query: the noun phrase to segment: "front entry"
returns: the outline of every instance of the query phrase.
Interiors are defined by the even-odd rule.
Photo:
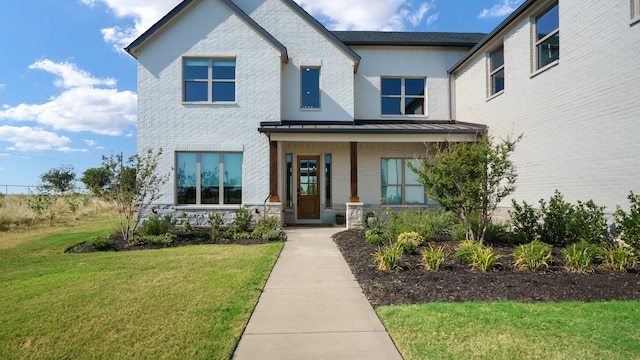
[[[320,156],[299,156],[297,161],[298,171],[297,206],[297,219],[320,219],[320,196],[319,192],[320,186],[318,171],[320,163]]]

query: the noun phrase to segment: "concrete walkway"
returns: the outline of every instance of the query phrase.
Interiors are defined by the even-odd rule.
[[[250,359],[350,359],[386,360],[393,359],[402,359],[389,336],[356,281],[331,236],[345,228],[297,228],[287,229],[288,240],[267,282],[263,293],[234,354],[233,359],[239,360]]]

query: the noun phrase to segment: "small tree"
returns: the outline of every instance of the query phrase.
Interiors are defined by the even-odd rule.
[[[162,153],[162,148],[156,153],[150,148],[146,153],[130,156],[125,163],[122,154],[103,157],[103,167],[109,174],[109,185],[102,194],[105,199],[113,203],[119,215],[121,229],[124,240],[128,242],[139,223],[139,219],[133,219],[137,214],[144,213],[154,201],[159,198],[161,186],[168,180],[170,174],[158,175],[157,170],[158,160]]]
[[[467,239],[476,239],[483,244],[486,230],[499,203],[514,191],[517,175],[515,166],[509,158],[521,136],[514,140],[507,139],[495,144],[491,137],[485,136],[480,141],[469,143],[445,143],[443,147],[436,143],[434,156],[427,155],[421,164],[421,168],[416,168],[410,164],[412,170],[418,174],[419,180],[425,187],[426,194],[447,208],[457,212],[462,220],[466,222],[468,228]],[[475,223],[479,224],[476,230],[471,224]]]
[[[84,171],[82,178],[79,179],[91,193],[96,196],[101,196],[110,183],[110,173],[108,169],[104,167],[100,167],[96,168],[90,168]]]
[[[64,195],[68,191],[74,189],[74,183],[76,175],[72,165],[62,165],[58,168],[54,168],[39,176],[43,183],[42,188],[47,191],[53,191],[60,194]]]

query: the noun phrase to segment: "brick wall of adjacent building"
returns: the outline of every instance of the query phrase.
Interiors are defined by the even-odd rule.
[[[613,211],[616,205],[626,205],[629,190],[640,191],[640,41],[640,24],[631,25],[628,0],[599,1],[595,0],[561,0],[559,5],[560,39],[560,59],[557,65],[537,73],[532,70],[532,17],[536,15],[535,10],[515,23],[497,39],[504,39],[505,69],[505,92],[491,99],[487,95],[487,65],[486,52],[494,49],[497,44],[487,47],[455,74],[454,115],[456,120],[488,124],[491,135],[499,138],[524,134],[513,155],[519,173],[518,186],[513,198],[537,204],[540,198],[548,199],[557,188],[571,202],[591,199]],[[502,205],[510,205],[508,199]]]

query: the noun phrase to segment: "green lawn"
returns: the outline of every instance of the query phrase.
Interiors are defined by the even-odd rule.
[[[406,306],[379,307],[377,312],[403,356],[405,360],[416,359],[640,359],[640,301],[623,302],[581,303],[541,303],[531,304],[506,302],[496,303],[441,303]]]
[[[252,246],[201,245],[159,250],[81,254],[64,254],[66,248],[95,235],[108,233],[116,222],[89,223],[84,230],[76,228],[70,234],[62,230],[56,234],[40,237],[29,235],[29,240],[0,248],[0,359],[167,359],[229,359],[257,301],[266,280],[282,248],[282,243]]]

